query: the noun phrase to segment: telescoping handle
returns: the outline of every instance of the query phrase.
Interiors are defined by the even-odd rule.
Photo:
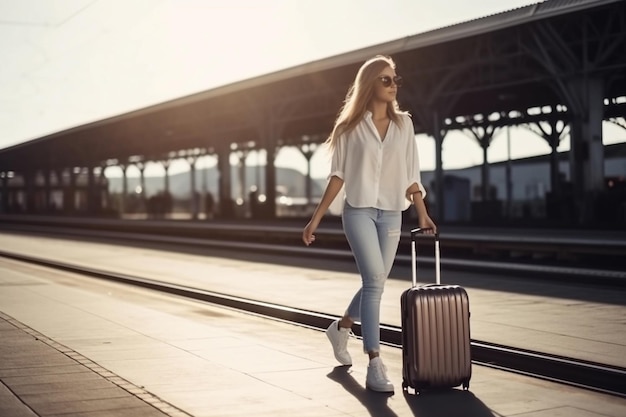
[[[413,287],[417,287],[417,253],[416,244],[417,236],[421,235],[434,238],[435,250],[435,264],[436,280],[436,284],[441,284],[440,269],[440,250],[439,235],[437,231],[434,235],[424,233],[432,228],[424,229],[421,228],[411,229],[411,243],[412,265],[412,283]]]

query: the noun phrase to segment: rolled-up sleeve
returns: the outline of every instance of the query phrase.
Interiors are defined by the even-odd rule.
[[[412,184],[416,183],[418,186],[424,199],[426,195],[426,190],[421,181],[421,172],[420,167],[419,154],[416,137],[412,129],[409,129],[407,141],[408,141],[407,157],[408,179],[408,183],[407,190]],[[410,118],[407,117],[406,123],[411,123]]]
[[[346,160],[346,137],[344,133],[337,138],[333,152],[332,156],[330,173],[327,178],[329,180],[331,177],[336,176],[344,181],[344,176]]]

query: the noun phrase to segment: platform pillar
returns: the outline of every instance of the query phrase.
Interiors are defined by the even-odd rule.
[[[145,177],[145,172],[146,164],[142,162],[138,162],[134,165],[136,165],[140,173],[140,178],[141,198],[141,202],[143,207],[143,211],[147,213],[148,209],[147,208],[148,206],[147,201]]]
[[[63,212],[70,214],[74,212],[76,207],[75,201],[76,187],[76,174],[74,171],[74,167],[67,167],[68,177],[68,184],[64,187],[63,198]]]
[[[197,157],[188,157],[187,160],[189,164],[190,168],[190,210],[191,217],[194,221],[198,218],[199,210],[199,194],[197,190],[196,181],[196,169]]]
[[[42,208],[44,212],[49,213],[52,205],[51,202],[51,171],[48,169],[42,169],[43,183],[43,206]]]
[[[219,216],[223,218],[231,218],[234,214],[234,209],[232,197],[231,180],[230,153],[230,148],[228,144],[221,144],[217,151],[217,165],[219,178],[218,179],[219,212]]]
[[[444,180],[442,156],[443,152],[443,142],[445,135],[440,126],[440,120],[437,112],[435,112],[433,116],[433,137],[435,141],[435,156],[436,160],[435,175],[435,189],[436,211],[436,221],[440,222],[444,221],[445,206],[444,187]]]
[[[600,79],[581,79],[572,81],[568,84],[571,100],[576,102],[574,117],[571,124],[570,175],[574,192],[578,223],[588,223],[595,220],[594,209],[595,202],[598,196],[604,189],[604,148],[602,138],[602,124],[604,113],[604,82]]]
[[[1,196],[0,212],[5,213],[9,212],[9,193],[8,180],[9,172],[2,172],[0,176],[1,180],[1,188],[0,192]]]
[[[119,211],[120,216],[125,214],[127,205],[128,185],[127,171],[128,167],[127,165],[120,165],[122,172],[122,190],[120,198],[120,206]]]

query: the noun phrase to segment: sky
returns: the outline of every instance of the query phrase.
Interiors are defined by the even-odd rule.
[[[306,0],[0,0],[0,149],[80,125],[241,80],[430,30],[535,3],[523,0]],[[489,151],[489,162],[505,160],[509,152],[513,158],[548,153],[549,148],[543,139],[523,129],[512,129],[509,151],[505,131],[496,135]],[[475,140],[460,132],[452,132],[444,140],[444,168],[461,168],[482,163],[482,151]],[[434,141],[426,136],[418,136],[422,166],[426,170],[434,168]],[[304,170],[304,158],[292,149],[285,149],[277,156],[276,165]],[[313,177],[324,177],[328,170],[328,156],[321,149],[313,160],[312,173]],[[605,124],[607,143],[626,141],[626,130]],[[180,161],[172,166],[171,173],[188,169],[187,162]],[[161,175],[160,167],[148,165],[146,175]],[[212,166],[215,158],[208,158],[199,165]],[[569,144],[564,140],[561,149],[568,149]],[[256,163],[254,154],[247,163]]]

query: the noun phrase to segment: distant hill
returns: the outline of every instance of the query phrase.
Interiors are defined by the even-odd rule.
[[[306,197],[306,177],[298,171],[290,168],[284,168],[276,167],[276,184],[284,194],[293,197]],[[190,195],[191,181],[189,172],[178,173],[170,176],[170,191],[175,198],[188,198]],[[216,196],[218,191],[218,172],[216,167],[196,170],[196,190],[202,192],[203,188],[203,176],[205,176],[207,190]],[[265,193],[265,174],[264,167],[248,166],[246,170],[245,181],[245,195],[249,192],[251,186],[257,185],[260,193]],[[146,196],[153,196],[164,189],[164,177],[145,177]],[[232,184],[231,197],[236,198],[240,195],[239,172],[238,167],[231,167],[231,180]],[[312,197],[318,197],[322,195],[326,180],[312,179]],[[108,178],[110,193],[118,193],[122,192],[122,177]],[[140,185],[139,177],[128,177],[128,193]]]

